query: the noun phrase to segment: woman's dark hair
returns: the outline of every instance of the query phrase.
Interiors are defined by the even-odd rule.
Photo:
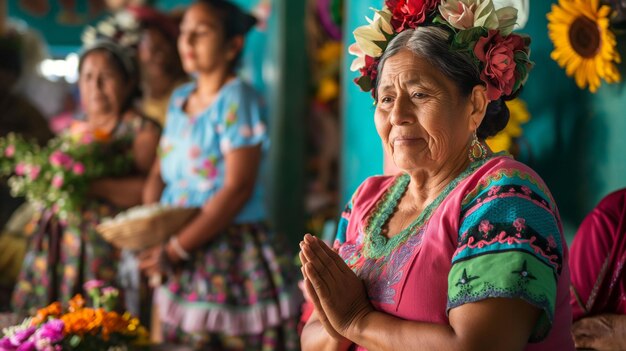
[[[138,98],[141,95],[139,85],[139,75],[134,55],[132,55],[123,51],[118,51],[121,47],[113,49],[113,46],[109,46],[108,43],[96,43],[96,44],[84,50],[81,54],[79,60],[78,69],[79,75],[82,71],[82,67],[85,60],[90,54],[97,52],[101,52],[105,53],[109,61],[113,66],[120,73],[127,84],[134,84],[133,90],[128,95],[127,99],[121,107],[121,112],[125,111],[131,107],[134,99]]]
[[[198,0],[198,3],[204,4],[208,6],[216,12],[216,17],[220,22],[223,29],[224,37],[224,41],[226,42],[238,36],[245,36],[245,34],[257,24],[257,18],[243,11],[236,5],[226,0]],[[234,59],[230,68],[233,70],[237,68],[241,60],[242,51],[240,51]]]
[[[485,85],[480,78],[480,70],[470,56],[464,52],[451,50],[449,41],[450,33],[444,29],[434,26],[426,26],[411,30],[407,30],[397,35],[389,44],[383,54],[378,65],[379,76],[387,59],[402,50],[407,49],[416,55],[426,60],[435,67],[453,82],[454,82],[463,96],[469,96],[475,85]],[[509,118],[509,111],[503,98],[490,102],[482,122],[476,132],[478,138],[483,139],[495,135],[507,125]]]

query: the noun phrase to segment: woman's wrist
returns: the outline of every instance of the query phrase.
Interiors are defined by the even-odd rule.
[[[187,261],[191,259],[191,254],[184,248],[183,248],[178,239],[178,236],[172,236],[168,242],[165,247],[166,254],[171,263],[177,263],[183,261]]]

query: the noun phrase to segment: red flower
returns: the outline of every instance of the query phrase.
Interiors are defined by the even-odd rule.
[[[519,75],[516,71],[516,64],[514,57],[516,51],[525,51],[525,46],[523,38],[514,34],[502,37],[497,30],[489,30],[487,37],[482,37],[478,40],[474,49],[475,56],[483,63],[484,67],[481,73],[481,80],[486,84],[488,98],[493,101],[498,99],[503,95],[511,95],[511,94]]]
[[[373,96],[375,92],[375,87],[376,81],[378,74],[378,67],[379,59],[375,58],[365,55],[364,57],[365,61],[365,65],[359,69],[360,74],[361,75],[354,80],[356,84],[360,86],[363,91],[372,91]],[[362,79],[365,77],[369,77],[369,81],[366,79]]]
[[[437,6],[440,1],[436,0],[385,0],[385,4],[392,14],[391,24],[395,30],[398,33],[409,28],[415,28],[425,21],[427,14],[433,11]]]

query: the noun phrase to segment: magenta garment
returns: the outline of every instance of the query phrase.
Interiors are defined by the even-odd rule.
[[[451,304],[449,293],[449,280],[454,267],[453,258],[462,255],[464,246],[460,244],[472,230],[462,228],[471,217],[481,216],[478,205],[473,207],[470,214],[462,215],[464,206],[471,206],[473,201],[483,202],[497,201],[509,201],[513,194],[514,187],[528,182],[533,191],[521,185],[520,195],[530,199],[530,194],[540,193],[545,194],[546,200],[531,200],[536,202],[542,201],[546,208],[553,200],[539,176],[526,166],[508,157],[498,156],[490,160],[460,181],[447,195],[424,224],[401,245],[395,248],[382,266],[372,269],[373,260],[363,259],[365,231],[371,215],[377,211],[379,201],[396,181],[396,176],[370,177],[359,187],[343,214],[335,246],[341,256],[365,283],[371,301],[376,309],[403,319],[440,324],[449,324],[447,309],[461,305],[457,303]],[[562,263],[559,267],[560,275],[552,274],[548,275],[547,285],[552,284],[552,308],[546,333],[540,342],[527,344],[526,351],[554,350],[567,351],[574,350],[571,334],[571,310],[569,304],[569,280],[568,255],[556,206],[552,206],[556,241],[563,244]],[[493,241],[501,250],[506,251],[507,239],[497,235]],[[479,218],[480,228],[493,225]],[[516,245],[523,240],[511,237],[508,242]],[[530,200],[523,206],[535,210]],[[526,223],[532,223],[533,218],[526,218]],[[510,227],[519,226],[520,222],[516,221]],[[483,249],[479,242],[475,250]],[[490,297],[509,297],[495,294]],[[366,350],[358,345],[355,350]],[[490,255],[475,255],[482,258]],[[476,242],[469,240],[469,246]]]
[[[626,314],[626,278],[624,274],[624,264],[626,260],[626,189],[622,189],[607,196],[585,218],[576,234],[572,243],[570,259],[571,273],[571,303],[574,320],[593,315],[604,313]]]

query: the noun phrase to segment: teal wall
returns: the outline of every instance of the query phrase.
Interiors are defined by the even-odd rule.
[[[536,65],[521,96],[528,104],[533,119],[524,127],[524,138],[521,142],[522,151],[519,159],[532,167],[542,176],[553,193],[559,207],[566,234],[570,239],[583,218],[603,196],[626,185],[626,92],[623,85],[602,86],[596,95],[578,89],[575,84],[549,56],[554,47],[548,37],[546,16],[555,0],[547,1],[532,1],[529,23],[523,31],[532,37],[532,58]],[[342,176],[342,197],[345,202],[360,182],[368,176],[382,173],[382,150],[373,126],[373,110],[370,96],[359,91],[352,81],[356,74],[348,70],[351,58],[344,61],[345,76],[343,89],[345,94],[344,111],[344,154]],[[364,16],[372,16],[369,7],[380,8],[382,1],[348,0],[346,6],[346,49],[353,41],[352,32],[356,27],[365,23]],[[624,39],[620,39],[619,46],[622,56],[626,55]],[[623,64],[620,68],[625,74]]]
[[[344,53],[342,91],[343,102],[342,113],[343,117],[342,134],[343,133],[340,176],[341,190],[341,202],[346,204],[353,192],[364,179],[369,176],[382,173],[383,158],[382,153],[382,147],[374,126],[373,117],[374,109],[372,96],[368,93],[363,93],[353,81],[358,72],[351,72],[349,68],[352,61],[352,56],[348,54],[348,48],[354,41],[352,31],[357,27],[365,24],[365,16],[372,18],[371,7],[381,8],[383,1],[345,0],[344,4],[345,8],[344,15],[345,20],[344,31]]]

